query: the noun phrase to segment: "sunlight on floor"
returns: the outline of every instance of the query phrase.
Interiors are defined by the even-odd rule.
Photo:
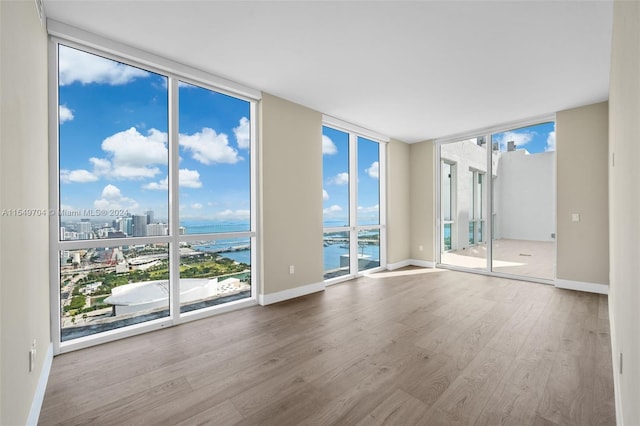
[[[381,278],[416,275],[434,273],[449,272],[445,269],[430,268],[426,268],[413,266],[408,266],[392,271],[385,271],[368,274],[365,274],[365,276],[378,279]]]

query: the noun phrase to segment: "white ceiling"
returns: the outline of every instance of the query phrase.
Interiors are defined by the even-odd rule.
[[[309,1],[287,2],[259,1],[88,1],[44,0],[47,17],[244,84],[409,143],[430,139],[531,117],[608,99],[612,12],[612,1],[350,1]]]

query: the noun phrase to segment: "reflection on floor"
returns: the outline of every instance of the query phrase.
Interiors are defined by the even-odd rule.
[[[555,242],[500,239],[493,241],[493,262],[492,267],[494,272],[499,272],[546,279],[554,279]],[[441,260],[442,264],[478,269],[486,269],[487,248],[485,243],[461,250],[442,253]]]

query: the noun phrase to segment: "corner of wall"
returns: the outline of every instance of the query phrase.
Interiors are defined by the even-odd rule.
[[[410,146],[402,141],[391,140],[387,146],[387,197],[386,201],[387,209],[387,263],[392,264],[410,258],[410,238],[411,234],[410,225]]]
[[[0,1],[0,41],[1,45],[0,98],[0,138],[3,142],[0,146],[0,206],[4,209],[48,209],[49,186],[48,171],[48,78],[47,33],[41,22],[34,2]],[[47,217],[3,216],[0,222],[0,250],[2,254],[2,266],[0,270],[0,318],[1,373],[0,424],[27,424],[39,409],[39,400],[48,376],[48,352],[43,349],[51,346],[49,290],[49,225]],[[30,372],[26,360],[34,340],[38,343],[34,370]]]
[[[411,259],[435,263],[435,217],[435,196],[436,192],[435,161],[435,147],[434,142],[429,140],[410,145],[410,217],[411,241],[410,253]]]

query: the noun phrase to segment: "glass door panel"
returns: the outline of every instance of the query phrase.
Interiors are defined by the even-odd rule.
[[[351,235],[350,226],[350,175],[349,134],[323,125],[322,147],[323,157],[323,224],[324,232],[323,236],[324,278],[326,280],[351,274],[350,261]]]
[[[380,243],[384,236],[384,212],[381,208],[383,193],[379,175],[384,172],[384,153],[382,144],[354,133],[323,126],[322,144],[323,158],[323,214],[324,280],[330,280],[341,277],[351,277],[361,272],[380,267],[384,259],[384,249]]]
[[[349,254],[350,250],[350,231],[342,231],[340,232],[326,232],[323,234],[324,258],[324,279],[326,280],[350,274],[349,262],[350,258]]]
[[[487,248],[484,233],[485,212],[488,206],[488,200],[485,182],[487,155],[485,138],[480,137],[452,143],[440,145],[441,173],[440,203],[441,209],[441,248],[440,259],[442,264],[460,267],[487,270]]]
[[[365,270],[376,268],[380,266],[380,229],[368,229],[366,230],[362,230],[358,232],[358,271],[361,272]]]
[[[357,194],[358,205],[357,208],[357,226],[376,225],[380,225],[380,196],[379,173],[380,144],[362,137],[358,137],[357,154],[358,183]]]
[[[494,167],[493,192],[493,200],[492,271],[536,278],[551,279],[555,277],[554,265],[555,249],[555,125],[551,122],[491,135],[492,144],[497,161]]]

